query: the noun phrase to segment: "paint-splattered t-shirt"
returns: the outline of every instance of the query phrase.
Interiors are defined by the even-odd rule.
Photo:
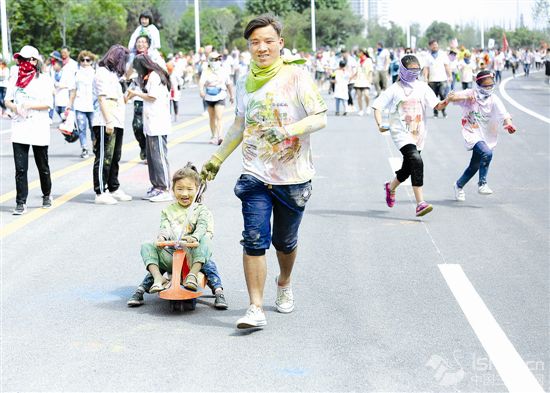
[[[471,89],[466,90],[455,93],[456,97],[461,98],[466,98],[465,100],[454,102],[463,109],[461,122],[462,126],[462,132],[465,142],[465,147],[470,151],[478,141],[483,141],[492,149],[497,145],[498,129],[502,126],[504,119],[511,118],[510,114],[506,110],[500,98],[493,94],[487,99],[482,101],[473,99],[475,92]]]
[[[390,129],[392,138],[397,148],[399,149],[408,144],[415,144],[420,151],[424,148],[424,144],[427,133],[426,124],[426,109],[433,109],[439,102],[436,96],[426,82],[416,81],[413,85],[412,89],[403,87],[400,83],[395,83],[382,93],[374,102],[372,107],[380,110],[389,109]]]
[[[310,142],[310,135],[304,135],[287,139],[277,145],[272,145],[263,137],[265,130],[282,125],[289,125],[297,122],[309,116],[325,112],[328,108],[309,73],[304,69],[295,65],[284,65],[276,76],[255,92],[248,93],[245,88],[245,77],[237,83],[237,97],[236,115],[245,118],[245,127],[242,144],[243,160],[243,173],[252,175],[266,183],[277,185],[298,184],[311,180],[315,172],[313,164]]]
[[[206,235],[210,238],[213,238],[214,224],[213,216],[206,206],[199,204],[195,204],[186,229],[182,230],[186,222],[189,209],[176,202],[170,205],[161,212],[161,221],[159,234],[169,238],[166,240],[179,240],[181,235],[190,235],[194,237],[199,241]]]

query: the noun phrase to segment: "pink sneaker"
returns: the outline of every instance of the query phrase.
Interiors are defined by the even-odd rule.
[[[390,188],[390,183],[388,182],[386,182],[384,188],[385,186],[386,196],[386,200],[387,206],[391,208],[392,207],[395,205],[395,191],[392,192]]]
[[[424,201],[420,203],[419,203],[416,208],[416,216],[419,217],[423,216],[429,213],[433,210],[433,206]]]

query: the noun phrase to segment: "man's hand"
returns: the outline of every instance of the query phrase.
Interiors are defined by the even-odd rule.
[[[210,160],[205,163],[202,168],[200,176],[203,181],[209,181],[214,180],[219,170],[222,163],[222,161],[217,158],[218,157],[212,156]]]
[[[292,136],[288,132],[284,127],[272,127],[265,130],[261,138],[265,138],[270,144],[275,145],[285,140]]]

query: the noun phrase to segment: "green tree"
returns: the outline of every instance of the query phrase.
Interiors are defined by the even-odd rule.
[[[474,25],[468,24],[464,26],[459,26],[456,30],[456,35],[459,45],[464,45],[465,48],[472,48],[480,45],[480,32]]]
[[[291,2],[287,1],[275,0],[246,0],[246,11],[250,14],[254,15],[258,15],[269,12],[279,16],[283,16],[287,14],[292,10],[292,6]]]
[[[336,10],[326,9],[319,9],[316,13],[316,22],[317,26],[322,26],[322,29],[317,28],[317,41],[319,45],[328,45],[332,47],[336,47],[345,43],[348,37],[361,34],[365,26],[364,22],[360,17],[356,15],[349,9]],[[309,37],[311,33],[311,28],[309,26],[305,33]]]
[[[319,9],[327,9],[338,10],[349,9],[349,0],[315,0],[315,6],[316,10]],[[300,13],[311,8],[311,0],[292,0],[292,6],[293,10]]]
[[[311,21],[310,16],[307,12],[303,13],[299,13],[295,11],[291,11],[285,18],[283,24],[284,26],[282,34],[285,40],[285,46],[291,49],[295,48],[301,50],[311,48],[311,44],[310,40],[311,34],[311,27],[310,25]],[[308,30],[310,32],[308,36],[305,34]],[[306,48],[303,47],[305,43]]]
[[[446,45],[455,35],[452,27],[448,23],[435,21],[426,29],[425,36],[428,40],[436,39],[441,46]]]
[[[406,34],[403,29],[392,21],[390,21],[390,27],[387,31],[385,46],[395,48],[400,47],[406,47]]]
[[[533,21],[534,19],[535,23],[541,30],[548,31],[550,30],[550,0],[536,0],[533,6],[532,11]]]
[[[211,28],[211,33],[218,45],[219,49],[225,49],[229,34],[235,26],[237,21],[236,17],[228,8],[218,8],[216,9],[212,8],[206,10],[204,17],[204,23]],[[201,31],[202,29],[202,21],[201,23]]]

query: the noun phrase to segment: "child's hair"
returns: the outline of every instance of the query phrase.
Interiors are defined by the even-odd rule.
[[[174,189],[176,182],[182,179],[190,178],[194,181],[197,188],[200,186],[202,180],[198,171],[196,167],[193,163],[189,162],[183,167],[177,170],[174,174],[172,178],[172,188]],[[198,197],[197,202],[201,202],[202,198]],[[206,191],[206,184],[204,189]]]
[[[489,77],[494,79],[494,77],[493,73],[489,70],[481,70],[476,76],[476,82],[479,86],[483,79],[485,79]]]
[[[415,56],[411,54],[406,54],[408,55],[403,56],[401,60],[402,63],[405,68],[409,68],[412,64],[417,65],[420,67],[420,65],[419,61],[416,56]]]
[[[342,68],[346,67],[347,63],[347,61],[345,60],[340,60],[339,65],[340,68]]]

